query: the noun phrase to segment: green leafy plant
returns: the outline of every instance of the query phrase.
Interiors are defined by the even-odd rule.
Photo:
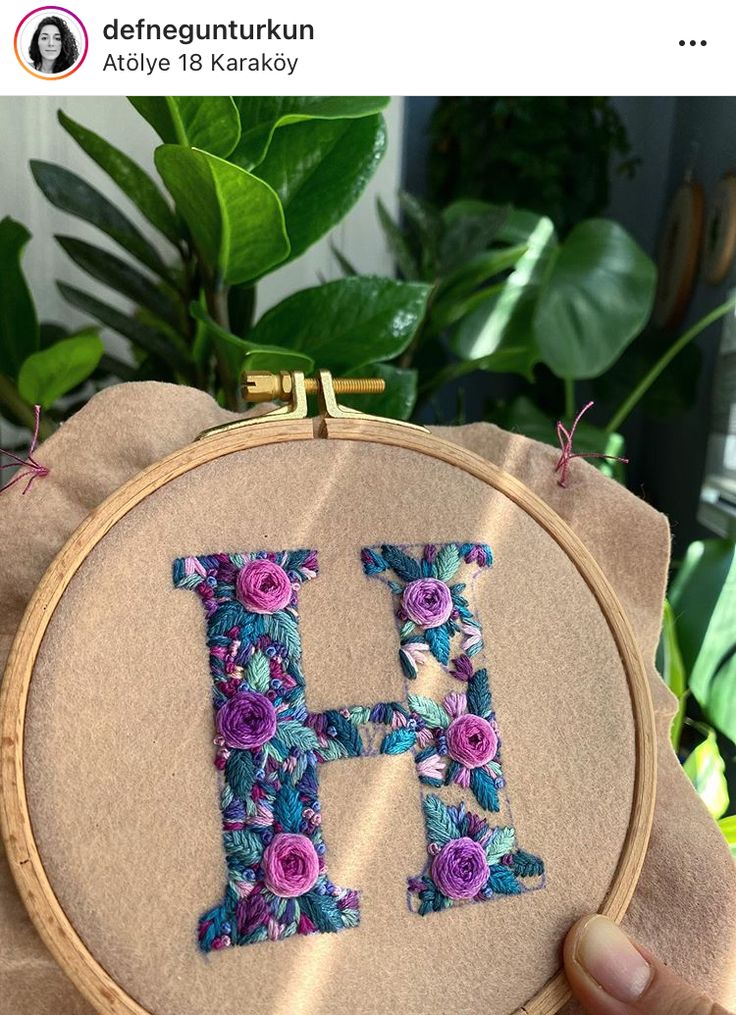
[[[155,180],[119,148],[59,111],[59,124],[104,172],[151,226],[145,235],[121,209],[119,197],[110,198],[64,167],[40,161],[31,162],[33,177],[48,201],[74,218],[92,224],[121,250],[122,256],[68,233],[55,237],[71,260],[89,276],[135,304],[133,312],[61,280],[57,286],[67,302],[131,342],[135,365],[102,355],[87,328],[71,345],[63,332],[43,350],[31,300],[20,269],[20,249],[29,236],[16,222],[0,235],[0,255],[9,267],[4,284],[11,298],[2,305],[0,408],[10,420],[26,422],[34,399],[50,410],[46,422],[65,416],[58,399],[86,377],[103,384],[116,379],[161,379],[194,385],[212,392],[225,407],[239,407],[239,379],[242,369],[314,369],[315,365],[343,373],[358,372],[389,378],[390,390],[372,401],[373,410],[406,417],[414,404],[416,374],[410,370],[384,364],[404,352],[424,314],[430,288],[422,283],[370,277],[344,279],[298,292],[258,318],[256,285],[265,275],[295,258],[336,225],[358,199],[378,165],[386,147],[386,131],[381,111],[389,100],[379,97],[309,98],[139,97],[129,100],[159,136],[154,158],[160,180]],[[43,381],[57,357],[53,382]]]

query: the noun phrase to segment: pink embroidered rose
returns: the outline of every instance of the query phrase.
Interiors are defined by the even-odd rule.
[[[481,767],[494,758],[498,747],[498,739],[496,733],[488,720],[474,714],[467,713],[455,719],[448,728],[446,736],[449,756],[469,769]]]
[[[236,581],[236,596],[250,612],[264,614],[270,614],[282,609],[289,604],[292,596],[292,586],[287,574],[281,566],[267,559],[256,559],[245,564],[238,573]]]
[[[402,606],[408,617],[417,624],[428,627],[438,627],[447,621],[453,611],[453,605],[449,587],[443,582],[434,578],[423,578],[408,583],[404,589],[402,596]]]
[[[313,889],[319,875],[319,858],[312,842],[306,835],[287,833],[277,833],[264,851],[263,862],[266,886],[276,895],[288,898],[298,897]]]
[[[442,893],[452,899],[469,899],[475,897],[485,884],[489,875],[489,869],[484,848],[477,842],[466,837],[448,841],[433,860],[431,870],[433,880]]]
[[[248,691],[237,693],[220,707],[216,715],[216,725],[227,746],[240,749],[255,749],[260,747],[271,739],[276,732],[277,720],[275,709],[270,700],[263,694]]]

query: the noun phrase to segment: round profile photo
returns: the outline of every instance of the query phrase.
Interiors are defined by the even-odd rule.
[[[25,16],[17,27],[15,35],[15,55],[26,71],[34,76],[50,80],[65,78],[76,71],[82,64],[87,54],[88,38],[86,30],[80,19],[67,8],[46,6],[34,9]]]

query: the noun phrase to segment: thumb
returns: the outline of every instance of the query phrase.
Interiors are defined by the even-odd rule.
[[[564,959],[566,974],[573,992],[589,1015],[627,1015],[637,1013],[652,1015],[728,1015],[727,1011],[700,991],[693,988],[644,948],[632,942],[619,927],[606,917],[595,915],[581,918],[568,933],[564,946]]]

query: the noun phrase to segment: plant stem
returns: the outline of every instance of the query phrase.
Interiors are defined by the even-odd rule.
[[[21,397],[12,381],[8,378],[0,374],[0,405],[8,410],[14,419],[18,420],[22,425],[33,431],[35,424],[35,419],[33,407],[29,406]],[[41,418],[39,429],[39,436],[43,441],[52,434],[57,428],[48,418]]]
[[[226,408],[237,410],[239,406],[239,377],[233,377],[231,367],[226,355],[216,347],[217,367],[224,395]],[[230,331],[228,304],[228,291],[225,287],[216,284],[212,287],[207,286],[205,293],[207,308],[210,315],[216,323],[226,330]]]
[[[714,322],[723,317],[736,307],[736,297],[728,300],[703,317],[690,328],[682,334],[652,367],[622,403],[613,415],[605,429],[609,434],[617,431],[645,394],[672,360],[681,352],[684,347]]]
[[[564,384],[565,406],[564,410],[566,418],[572,421],[575,415],[575,383],[573,378],[564,378]]]

